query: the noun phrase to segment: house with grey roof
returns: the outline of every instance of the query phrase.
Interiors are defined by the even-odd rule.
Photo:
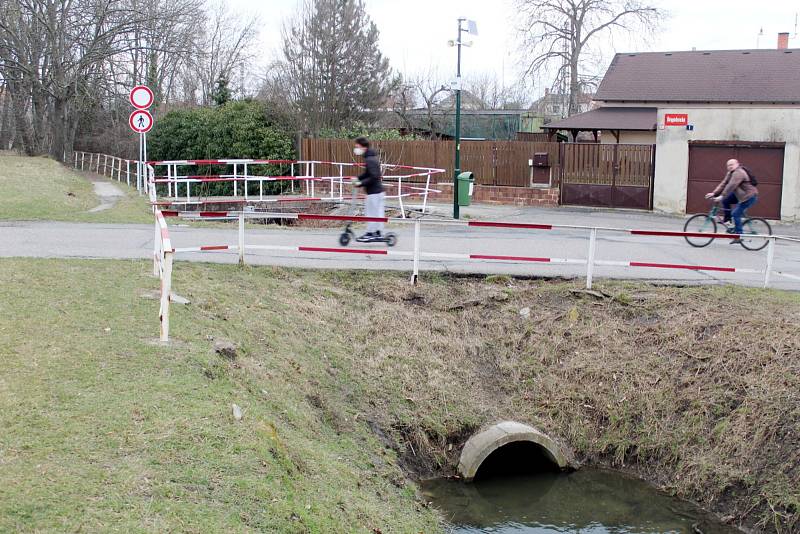
[[[734,157],[751,169],[758,179],[759,201],[749,212],[755,216],[793,220],[800,219],[800,49],[788,49],[788,34],[780,34],[777,49],[632,53],[620,53],[615,56],[594,97],[599,108],[545,125],[548,132],[591,132],[597,143],[655,145],[655,173],[652,192],[654,209],[677,213],[707,212],[709,205],[704,195],[714,189],[725,174],[725,161]]]

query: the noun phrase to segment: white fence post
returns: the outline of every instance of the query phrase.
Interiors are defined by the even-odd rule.
[[[244,211],[240,211],[238,221],[239,225],[238,232],[238,239],[239,261],[240,266],[245,264],[245,236]]]
[[[769,238],[768,244],[767,257],[767,262],[765,271],[764,288],[767,288],[769,285],[771,276],[771,272],[773,267],[774,254],[775,238]]]
[[[173,173],[173,168],[171,165],[167,165],[167,173],[166,177],[167,183],[167,196],[170,197],[171,195],[172,180],[177,174],[177,166],[174,167],[175,171]]]
[[[338,198],[340,201],[344,199],[343,192],[344,184],[343,169],[343,165],[339,164],[339,196]]]
[[[247,163],[243,164],[244,191],[243,195],[246,201],[248,198],[248,174]]]
[[[597,229],[592,227],[590,234],[590,238],[588,255],[587,266],[587,271],[586,288],[591,290],[592,286],[593,276],[595,256],[596,243],[596,239]]]
[[[399,205],[401,213],[401,218],[405,219],[406,218],[403,201],[402,192],[402,176],[398,176],[398,197]]]
[[[423,198],[422,213],[425,214],[427,209],[427,203],[431,177],[431,173],[430,170],[427,174],[426,181],[425,190],[423,193]]]
[[[161,281],[160,316],[160,339],[163,343],[169,341],[169,311],[171,295],[171,281],[173,257],[173,252],[171,251],[164,251],[164,256],[163,271]]]
[[[96,168],[95,172],[96,174],[100,174],[100,156],[101,156],[98,152],[97,157]]]
[[[74,158],[75,162],[74,164],[74,168],[77,169],[78,156],[78,152],[76,151],[74,154]]]
[[[130,160],[126,160],[126,173],[127,185],[130,186]]]
[[[157,277],[160,276],[160,264],[162,256],[161,237],[160,227],[157,216],[155,216],[154,250],[153,253],[153,276]]]
[[[416,219],[414,226],[414,239],[413,262],[413,271],[411,279],[411,283],[415,285],[418,281],[419,269],[420,241],[420,229],[421,225],[419,219]]]

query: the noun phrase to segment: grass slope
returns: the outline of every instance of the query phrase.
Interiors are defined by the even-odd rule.
[[[157,286],[146,262],[39,260],[0,260],[0,354],[0,530],[46,530],[360,532],[433,532],[440,528],[438,515],[421,503],[404,473],[427,475],[452,472],[461,445],[472,430],[491,420],[510,418],[534,424],[571,447],[580,461],[629,469],[679,495],[698,501],[735,523],[783,533],[798,528],[800,445],[800,338],[795,327],[800,301],[796,294],[736,288],[667,288],[615,283],[604,286],[611,298],[575,292],[573,283],[428,276],[414,289],[404,276],[384,273],[327,272],[176,263],[174,289],[193,303],[173,308],[173,345],[161,348],[150,341],[157,335],[157,302],[139,297]],[[232,339],[240,345],[240,357],[233,363],[211,353],[212,339]],[[240,423],[230,416],[232,402],[244,408]]]
[[[133,189],[120,182],[113,182],[127,194],[111,209],[95,213],[87,211],[101,203],[93,191],[91,182],[53,160],[42,157],[25,157],[0,153],[0,219],[11,220],[52,220],[76,222],[121,223],[147,223],[152,221],[147,201]]]

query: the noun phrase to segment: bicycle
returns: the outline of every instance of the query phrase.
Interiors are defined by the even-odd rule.
[[[690,236],[684,236],[687,242],[694,247],[701,248],[710,244],[716,237],[718,224],[722,225],[727,233],[734,233],[734,227],[732,223],[723,223],[716,220],[717,215],[721,209],[719,203],[714,201],[708,214],[697,214],[689,218],[684,225],[684,232],[695,234]],[[764,218],[750,217],[742,221],[743,232],[740,236],[740,243],[746,250],[757,251],[767,246],[769,239],[762,237],[755,237],[761,235],[772,235],[772,229],[770,225]],[[707,238],[699,234],[710,234]]]

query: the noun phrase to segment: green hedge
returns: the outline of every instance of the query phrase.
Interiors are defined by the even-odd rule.
[[[291,134],[280,126],[271,122],[269,111],[263,103],[250,101],[227,102],[220,107],[172,111],[159,118],[148,141],[149,160],[197,159],[224,159],[245,158],[268,159],[296,159]],[[207,175],[232,174],[233,167],[217,165],[201,167],[179,167],[178,172],[183,175]],[[233,183],[204,183],[197,189],[193,188],[193,194],[208,195],[232,195]],[[259,166],[248,168],[249,173],[255,175],[285,175],[290,172],[289,166]],[[279,192],[282,183],[274,183],[264,190],[272,194]],[[258,194],[258,183],[251,183],[249,192]]]

